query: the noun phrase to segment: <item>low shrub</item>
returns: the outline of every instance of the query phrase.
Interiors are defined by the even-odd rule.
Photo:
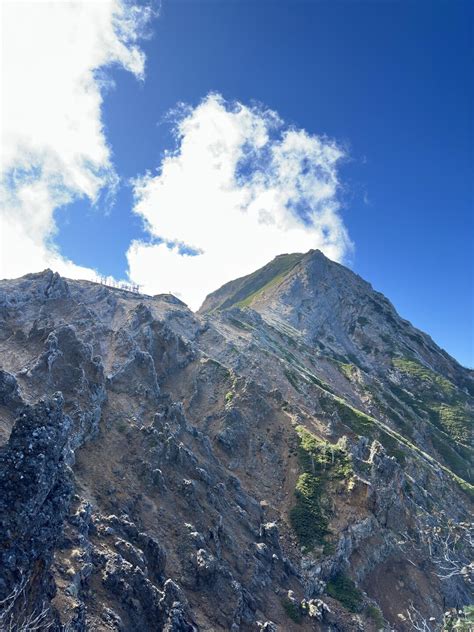
[[[326,590],[328,595],[336,599],[345,607],[350,611],[356,613],[361,612],[363,604],[363,596],[360,590],[356,586],[352,580],[343,573],[338,573],[328,582]]]
[[[302,622],[302,613],[298,603],[296,603],[287,598],[282,600],[282,605],[288,617],[298,624]]]

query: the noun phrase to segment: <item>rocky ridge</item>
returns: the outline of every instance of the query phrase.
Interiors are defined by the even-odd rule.
[[[472,462],[473,376],[424,334],[399,317],[390,302],[350,271],[313,250],[306,254],[283,255],[250,276],[230,283],[208,297],[197,315],[172,295],[150,297],[87,282],[66,280],[49,271],[0,282],[0,629],[101,630],[270,630],[378,630],[447,629],[457,613],[472,601]]]

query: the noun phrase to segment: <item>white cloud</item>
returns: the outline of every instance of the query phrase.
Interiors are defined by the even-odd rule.
[[[16,276],[50,266],[68,276],[92,276],[94,271],[76,266],[59,254],[53,243],[55,231],[54,210],[76,198],[87,197],[93,204],[104,186],[113,187],[117,180],[101,119],[102,93],[108,80],[98,71],[115,63],[141,78],[144,71],[144,55],[136,43],[151,15],[151,8],[129,5],[123,0],[34,1],[2,0],[1,121],[1,186],[0,228],[1,234],[0,278]]]
[[[345,153],[334,142],[296,129],[286,127],[275,113],[261,108],[226,103],[219,95],[212,94],[193,110],[188,109],[176,124],[177,150],[166,155],[156,175],[149,173],[135,182],[135,212],[142,217],[150,236],[166,240],[162,243],[133,241],[128,252],[129,276],[149,293],[173,292],[196,310],[207,294],[225,282],[251,272],[279,254],[319,248],[334,260],[342,260],[351,244],[339,213],[337,165]],[[184,245],[200,252],[197,256],[182,255],[179,245]]]

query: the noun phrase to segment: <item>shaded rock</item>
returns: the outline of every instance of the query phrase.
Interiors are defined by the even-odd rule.
[[[49,399],[45,399],[36,405],[25,407],[14,426],[8,443],[0,449],[0,598],[5,598],[24,580],[28,581],[34,568],[38,569],[36,580],[43,587],[32,587],[28,582],[25,591],[26,600],[32,610],[36,607],[35,599],[41,599],[42,592],[49,593],[52,588],[49,570],[54,548],[61,536],[63,522],[68,512],[72,494],[72,487],[70,471],[65,464],[65,455],[71,421],[63,412],[63,398],[59,393]]]

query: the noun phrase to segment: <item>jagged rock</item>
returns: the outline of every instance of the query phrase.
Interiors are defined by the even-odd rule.
[[[280,549],[279,536],[279,531],[277,525],[274,523],[266,523],[260,525],[260,538],[264,539],[273,549],[278,550]]]
[[[152,470],[151,474],[152,480],[153,485],[154,485],[159,489],[163,491],[167,490],[166,489],[166,486],[164,476],[162,470],[159,468],[157,468]]]
[[[261,622],[257,622],[257,624],[261,632],[278,632],[278,628],[276,624],[271,621],[267,621],[262,623]]]
[[[69,522],[77,527],[80,533],[84,535],[88,534],[92,526],[92,505],[86,501],[82,501],[77,509],[75,513],[69,516]]]
[[[109,379],[111,388],[118,393],[129,393],[132,384],[136,395],[153,398],[158,398],[160,393],[155,366],[152,356],[146,352],[136,350],[130,359],[114,374]]]
[[[255,550],[256,556],[262,559],[266,560],[270,560],[272,556],[272,555],[268,547],[265,543],[256,543],[255,546]]]
[[[0,405],[2,405],[11,408],[15,413],[23,404],[19,391],[18,383],[15,376],[5,371],[0,371]]]
[[[317,621],[323,621],[326,615],[332,611],[327,604],[323,601],[319,599],[311,599],[309,600],[303,600],[301,604],[301,608],[309,618],[313,618]]]
[[[107,561],[103,575],[103,583],[106,588],[119,598],[120,602],[126,606],[130,617],[136,626],[146,629],[163,620],[163,611],[160,605],[162,594],[146,577],[142,570],[126,561],[118,554]]]
[[[166,568],[167,555],[164,547],[159,543],[157,539],[146,533],[138,533],[137,541],[143,551],[146,559],[147,567],[152,576],[158,579],[162,576]]]
[[[63,397],[58,393],[51,398],[45,399],[34,406],[25,407],[14,426],[8,443],[0,449],[0,599],[4,599],[25,581],[26,585],[24,593],[27,600],[27,607],[34,611],[42,593],[48,593],[50,589],[49,569],[54,549],[61,536],[63,522],[68,510],[72,494],[71,475],[64,461],[71,421],[63,412]],[[37,568],[36,585],[32,585],[34,568]]]
[[[212,581],[215,576],[217,569],[217,561],[209,552],[204,549],[199,549],[196,554],[196,561],[197,571],[198,577],[206,582]]]
[[[114,542],[114,546],[117,551],[129,562],[133,565],[138,567],[143,570],[146,568],[145,560],[142,552],[138,548],[134,546],[130,543],[122,539],[119,539]]]

